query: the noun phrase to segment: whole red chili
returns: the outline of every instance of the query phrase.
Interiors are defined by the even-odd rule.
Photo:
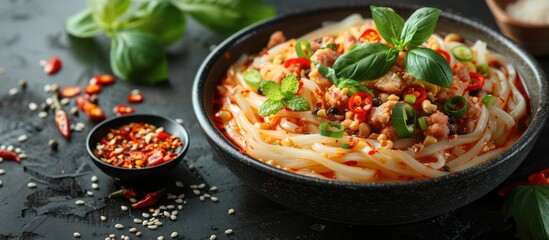
[[[50,58],[49,58],[44,66],[44,70],[46,74],[50,75],[55,73],[59,71],[61,68],[62,62],[61,64],[61,59],[57,57],[52,57]]]
[[[528,177],[528,181],[524,180],[512,183],[507,185],[501,189],[497,192],[501,197],[505,197],[506,194],[512,189],[516,186],[523,185],[531,185],[529,186],[538,185],[545,185],[549,184],[549,168],[530,174]]]
[[[18,162],[18,163],[22,161],[21,160],[17,153],[16,153],[12,151],[6,150],[1,150],[0,148],[0,158],[2,158],[4,160],[10,160]]]
[[[132,204],[132,207],[138,209],[154,206],[157,202],[161,199],[165,192],[165,189],[161,189],[159,190],[151,193],[147,193],[145,197],[136,203]]]

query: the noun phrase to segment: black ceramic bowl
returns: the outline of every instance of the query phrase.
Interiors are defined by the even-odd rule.
[[[528,127],[521,138],[509,148],[496,157],[478,166],[456,173],[437,178],[416,181],[385,183],[362,183],[325,180],[293,174],[267,165],[243,153],[236,147],[217,129],[212,121],[214,115],[213,98],[217,85],[224,76],[229,66],[245,53],[251,54],[259,52],[267,44],[270,34],[281,29],[288,38],[297,37],[319,27],[322,22],[327,21],[340,20],[352,13],[360,13],[365,17],[371,17],[369,5],[355,5],[335,6],[292,14],[263,22],[243,30],[224,41],[204,61],[196,76],[193,88],[193,105],[198,122],[214,149],[232,171],[254,190],[280,204],[315,217],[348,223],[376,225],[412,222],[439,215],[463,206],[483,196],[501,183],[520,165],[531,149],[538,136],[547,117],[548,105],[548,97],[546,77],[533,58],[509,40],[486,26],[453,14],[443,13],[437,25],[437,32],[455,32],[471,40],[480,39],[487,42],[488,46],[512,60],[524,81],[525,87],[529,95],[531,109]],[[408,16],[416,9],[406,6],[389,6],[403,16]]]
[[[151,114],[131,114],[110,118],[102,122],[92,129],[89,134],[86,141],[86,148],[88,153],[94,164],[106,174],[116,179],[126,182],[145,182],[153,178],[159,178],[165,173],[177,166],[182,159],[188,148],[189,144],[189,138],[186,129],[180,124],[172,120],[162,116]],[[151,167],[130,169],[128,168],[118,167],[102,161],[93,154],[92,150],[96,148],[98,142],[109,133],[110,130],[133,122],[138,122],[151,124],[157,127],[163,127],[166,132],[176,136],[182,141],[182,146],[177,149],[178,153],[177,157],[171,161]]]

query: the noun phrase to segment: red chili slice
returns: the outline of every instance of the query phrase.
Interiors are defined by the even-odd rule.
[[[160,164],[164,162],[163,159],[163,155],[161,151],[157,150],[155,150],[155,152],[147,158],[148,165],[151,166],[155,166]]]
[[[86,112],[91,120],[94,121],[101,121],[105,119],[106,117],[104,112],[102,108],[98,106],[91,103],[89,103],[93,105],[93,107],[87,111]]]
[[[66,86],[61,89],[60,95],[64,98],[71,98],[76,96],[80,94],[81,92],[81,91],[80,87],[76,86]]]
[[[115,83],[116,79],[113,75],[105,74],[98,74],[100,75],[96,75],[90,79],[90,84],[107,85],[109,85]]]
[[[381,38],[379,34],[376,30],[372,29],[366,29],[361,35],[359,38],[359,41],[366,42],[377,42],[381,41]]]
[[[130,114],[135,112],[135,109],[133,107],[124,105],[125,104],[118,104],[113,110],[114,113],[118,115],[123,115]]]
[[[414,85],[416,84],[408,86],[403,92],[402,94],[403,100],[407,94],[412,94],[416,96],[416,100],[413,105],[420,106],[423,101],[427,99],[427,93],[425,89],[419,85]]]
[[[364,117],[366,112],[371,108],[373,103],[373,99],[371,95],[369,93],[365,92],[355,92],[349,99],[348,104],[350,111],[358,115],[359,118]]]
[[[143,101],[144,99],[144,97],[142,93],[130,93],[132,94],[128,95],[128,101],[131,103],[139,103]]]
[[[451,61],[451,58],[448,52],[447,52],[443,50],[439,49],[435,51],[440,54],[445,58],[448,63],[452,62]]]
[[[161,131],[157,133],[156,138],[160,140],[165,140],[169,138],[170,138],[170,134],[167,133],[163,131]]]
[[[480,89],[484,86],[485,81],[485,77],[482,75],[478,73],[472,72],[470,72],[469,75],[471,79],[471,81],[468,86],[467,89],[469,91],[474,91]]]
[[[290,59],[286,59],[284,62],[284,67],[288,68],[290,66],[294,65],[298,65],[298,64],[302,66],[303,67],[310,67],[310,60],[306,58],[294,58]]]
[[[103,88],[101,85],[95,84],[90,84],[85,87],[85,92],[90,95],[95,94],[97,94],[101,92]]]
[[[542,185],[549,184],[549,169],[545,169],[531,174],[528,176],[528,182],[529,180],[530,185]]]
[[[60,58],[56,57],[52,57],[50,58],[49,58],[44,66],[44,72],[49,75],[54,74],[60,70],[62,65],[61,60]]]

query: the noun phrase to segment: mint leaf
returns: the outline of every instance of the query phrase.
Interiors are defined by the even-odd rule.
[[[67,19],[65,27],[66,32],[71,35],[75,37],[83,38],[87,38],[92,37],[98,35],[103,31],[100,25],[96,23],[92,16],[91,12],[87,9],[74,15]]]
[[[136,8],[136,10],[130,12],[129,16],[122,21],[119,25],[119,29],[135,30],[149,33],[160,39],[164,44],[165,46],[169,46],[181,38],[185,31],[186,27],[186,15],[169,1],[158,1],[141,2]]]
[[[522,240],[537,239],[549,239],[549,211],[549,185],[538,185],[534,186],[516,186],[507,194],[504,200],[502,211],[507,219],[512,217],[515,221],[517,230]]]
[[[111,67],[116,76],[124,80],[130,80],[134,82],[149,83],[156,83],[164,81],[168,79],[168,63],[163,43],[153,36],[149,34],[135,31],[124,31],[114,35],[111,44],[111,50],[110,55],[111,63]]]
[[[405,71],[409,74],[418,79],[423,80],[436,85],[448,88],[452,86],[453,78],[453,74],[448,63],[442,55],[429,48],[414,48],[407,52],[405,59]]]
[[[315,62],[315,67],[316,67],[318,72],[325,78],[329,80],[334,84],[337,84],[338,80],[338,79],[334,70],[334,69],[325,66],[317,62]]]
[[[404,21],[403,18],[390,9],[385,7],[378,7],[371,5],[372,16],[374,21],[377,29],[382,38],[388,42],[396,46],[400,43],[397,42],[399,41],[401,32],[404,25]]]
[[[428,40],[433,33],[439,16],[441,14],[441,10],[434,8],[423,7],[417,10],[409,17],[405,23],[401,33],[400,37],[406,45],[410,47],[414,47],[418,46]]]
[[[336,74],[340,78],[345,78],[360,81],[377,79],[389,71],[396,61],[396,55],[398,55],[398,51],[391,51],[391,48],[381,43],[369,43],[367,44],[363,44],[358,46],[339,57],[334,64],[333,68]],[[393,59],[390,61],[386,61],[389,59]]]
[[[279,111],[284,107],[283,102],[280,100],[267,99],[259,108],[259,115],[264,117],[269,116],[275,114]]]
[[[351,79],[340,79],[338,84],[337,87],[337,88],[341,89],[346,88],[348,89],[348,91],[347,95],[350,96],[357,92],[366,92],[373,96],[374,98],[374,94],[366,87],[360,83]]]
[[[291,96],[284,99],[284,105],[291,110],[296,111],[307,111],[311,109],[309,103],[303,98],[299,96]]]
[[[280,90],[284,93],[289,93],[294,94],[298,92],[299,88],[299,82],[296,77],[295,75],[291,74],[285,76],[281,83]]]
[[[95,21],[101,25],[102,25],[104,29],[109,29],[113,28],[113,24],[117,18],[121,16],[129,9],[132,0],[88,0],[87,2],[90,10]]]
[[[180,9],[192,15],[191,16],[196,20],[212,30],[227,36],[239,30],[244,27],[261,20],[274,16],[276,13],[276,9],[260,0],[175,0],[173,1]]]
[[[262,93],[272,100],[281,100],[283,97],[280,87],[280,85],[274,81],[270,80],[266,80],[261,82],[260,87]]]

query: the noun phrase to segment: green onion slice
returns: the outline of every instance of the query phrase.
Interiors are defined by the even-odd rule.
[[[413,104],[416,102],[417,98],[414,94],[406,94],[405,97],[404,101],[408,103]]]
[[[403,138],[407,138],[412,136],[415,128],[416,118],[416,113],[414,109],[408,104],[404,103],[397,103],[392,110],[392,121],[395,128],[399,137]]]
[[[474,54],[473,50],[467,46],[465,45],[459,45],[451,49],[451,52],[455,58],[459,61],[463,62],[467,62],[473,60]]]
[[[304,40],[299,40],[301,41],[296,42],[295,46],[295,50],[299,58],[305,58],[309,59],[312,56],[312,52],[310,43],[308,41]],[[304,53],[303,47],[305,47],[306,51]]]
[[[320,125],[320,135],[328,137],[337,138],[341,138],[343,135],[344,131],[344,127],[340,124],[336,122],[322,122]]]
[[[475,66],[478,72],[482,74],[483,75],[487,75],[489,72],[489,66],[486,64],[479,63],[475,64]]]
[[[424,131],[428,128],[428,124],[426,122],[426,118],[424,115],[422,118],[421,116],[418,120],[419,125],[422,131]]]
[[[254,69],[247,69],[243,74],[244,81],[250,86],[256,89],[258,89],[259,88],[262,81],[263,81],[261,76],[260,72]]]
[[[468,106],[465,98],[461,96],[456,96],[451,98],[444,104],[444,108],[448,114],[457,117],[463,116],[467,111],[468,110]]]
[[[331,49],[335,51],[337,50],[337,45],[333,43],[329,43],[324,45],[323,45],[319,48],[322,49]]]
[[[494,105],[497,99],[495,96],[491,95],[487,95],[485,96],[481,99],[481,103],[485,105],[486,107],[490,107]]]

